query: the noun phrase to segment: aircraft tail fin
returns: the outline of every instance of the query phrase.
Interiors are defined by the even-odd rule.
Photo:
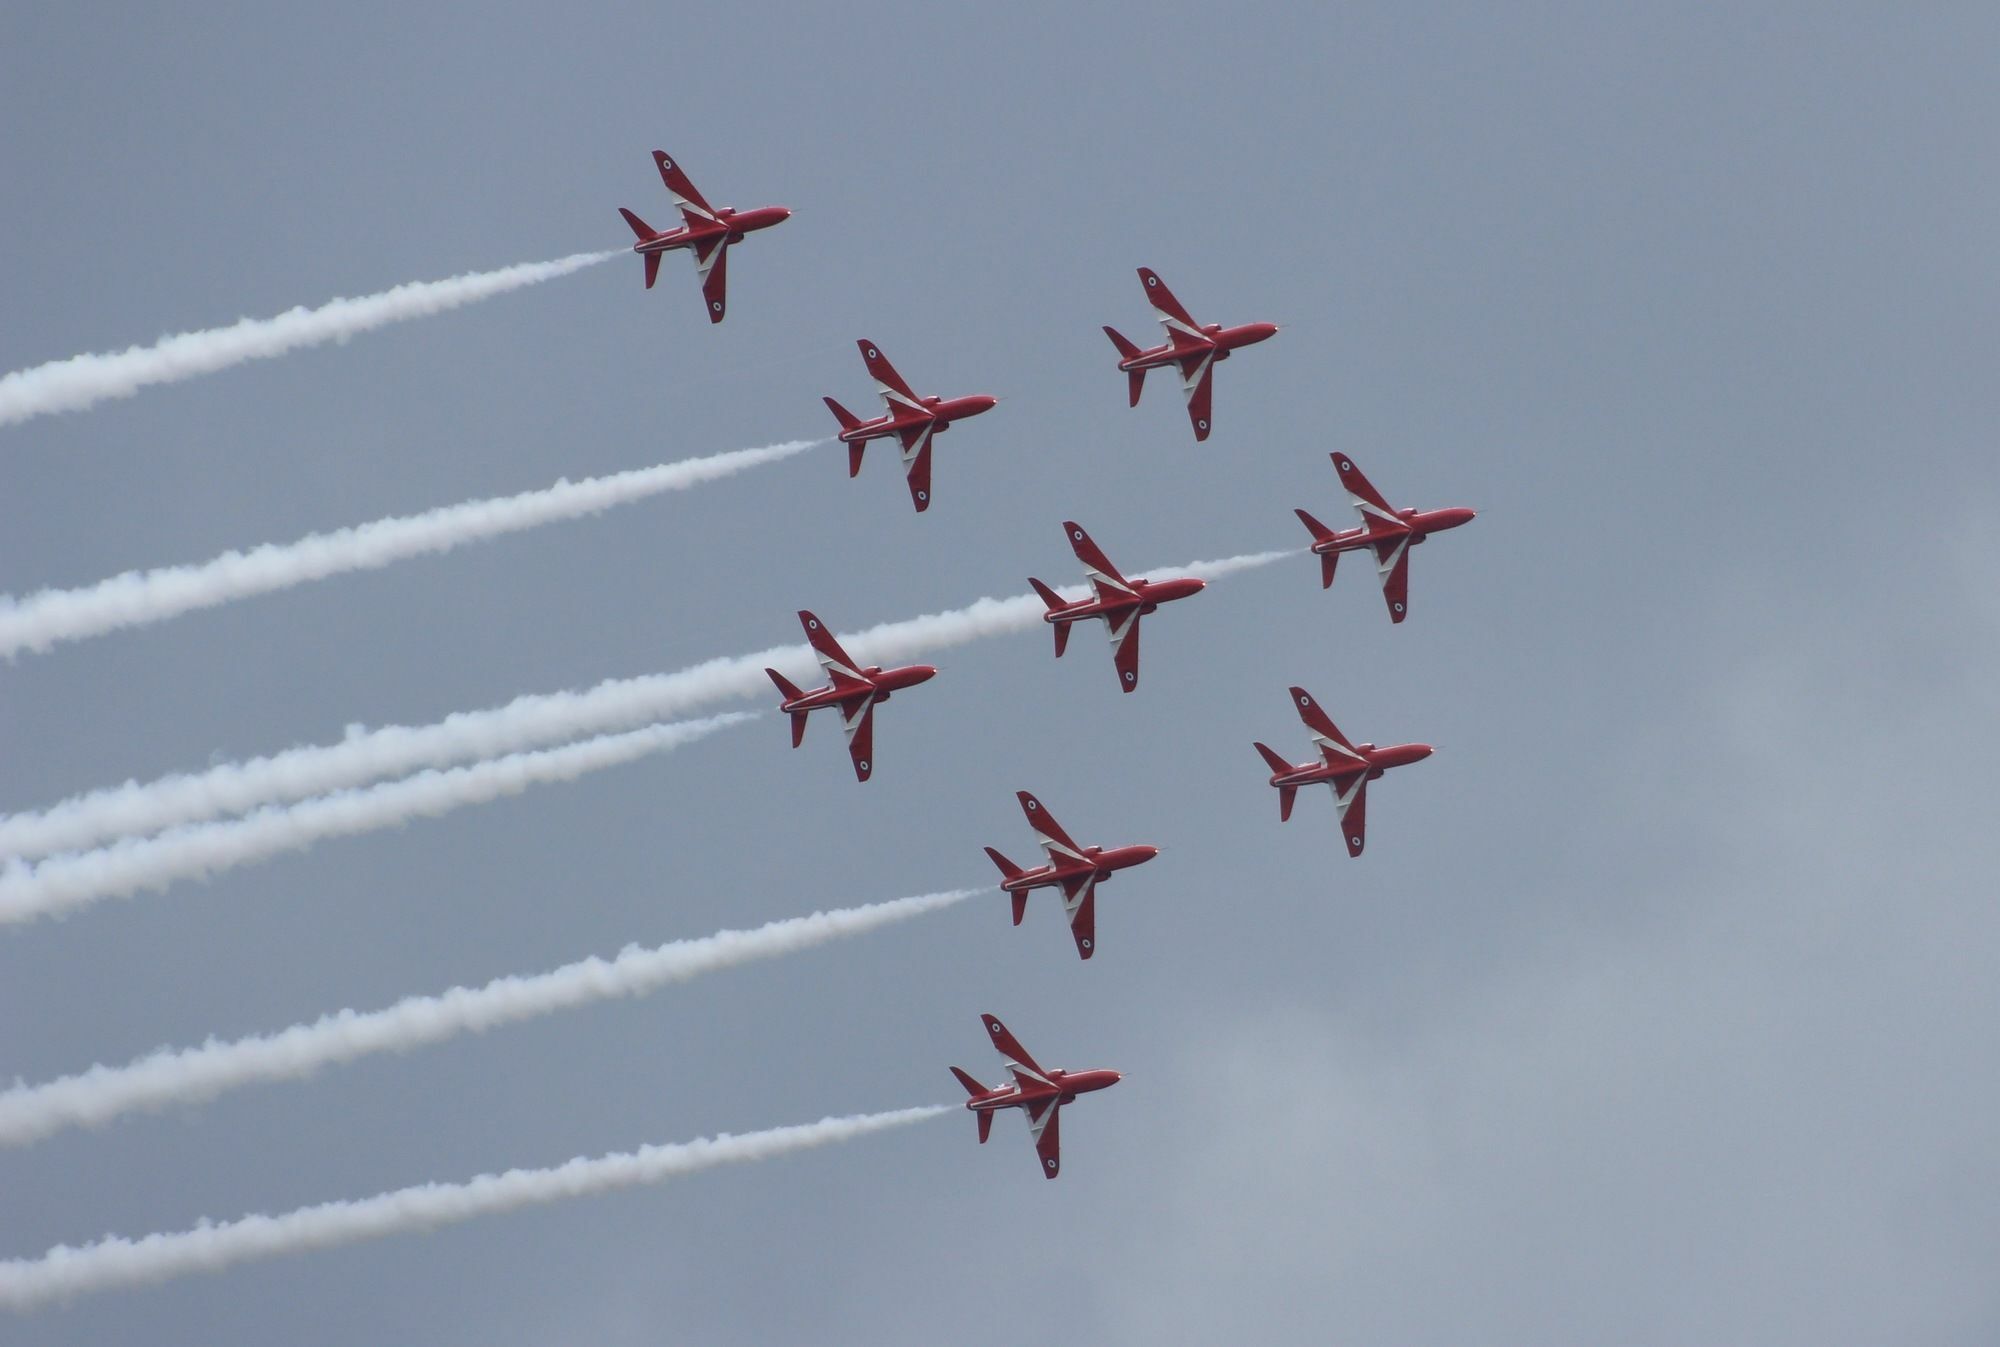
[[[1108,325],[1102,329],[1119,352],[1121,362],[1135,357],[1141,354],[1140,348]],[[1134,407],[1138,405],[1144,385],[1146,370],[1129,370],[1128,378],[1129,405]]]
[[[1044,603],[1049,612],[1056,612],[1066,606],[1065,601],[1049,586],[1031,576],[1028,582]],[[1065,651],[1069,632],[1069,623],[1053,623],[1055,652],[1059,659]]]
[[[628,209],[620,207],[620,213],[639,241],[647,242],[659,237],[659,233]]]
[[[1295,514],[1312,535],[1316,542],[1326,541],[1334,536],[1333,531],[1305,510],[1301,509],[1295,509]]]
[[[804,695],[801,689],[773,669],[767,668],[766,672],[786,702],[795,701]],[[790,715],[792,745],[795,749],[802,744],[809,714],[804,711],[792,711]]]
[[[1260,742],[1253,744],[1274,774],[1291,771],[1291,764],[1267,745]],[[1294,805],[1296,794],[1296,786],[1280,785],[1279,796],[1281,822],[1288,821]]]
[[[960,1068],[950,1067],[951,1072],[970,1097],[976,1097],[988,1093],[987,1088]],[[989,1138],[993,1113],[989,1111],[981,1111],[976,1114],[979,1144],[985,1144]]]
[[[839,423],[842,433],[857,429],[864,423],[831,397],[824,397],[823,401]],[[853,442],[848,445],[849,469],[850,478],[857,476],[861,468],[866,442]]]
[[[986,847],[985,852],[1000,871],[1005,879],[1015,879],[1023,873],[1022,869],[996,850],[990,847]]]
[[[1027,899],[1027,893],[1023,891],[1016,891],[1011,895],[1012,901],[1013,924],[1018,927],[1024,918]]]

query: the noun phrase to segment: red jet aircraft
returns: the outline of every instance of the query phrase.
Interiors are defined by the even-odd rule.
[[[711,323],[722,322],[726,309],[727,251],[730,245],[741,242],[747,233],[771,227],[790,217],[789,209],[775,206],[739,211],[726,207],[716,209],[707,203],[679,167],[665,152],[652,152],[664,183],[682,215],[684,226],[664,232],[654,230],[630,210],[620,207],[620,213],[638,238],[632,249],[644,258],[645,288],[653,288],[664,251],[687,248],[694,257]]]
[[[1016,796],[1047,857],[1048,864],[1024,871],[992,847],[984,848],[1003,876],[1001,888],[1012,896],[1013,924],[1021,925],[1029,891],[1044,887],[1059,887],[1080,958],[1088,960],[1094,952],[1094,889],[1099,882],[1108,879],[1115,871],[1144,863],[1156,857],[1160,849],[1149,844],[1112,848],[1078,846],[1032,795],[1022,790]]]
[[[1175,365],[1180,373],[1196,441],[1204,441],[1210,432],[1212,367],[1236,349],[1266,340],[1280,329],[1273,323],[1254,323],[1225,328],[1221,324],[1197,325],[1153,270],[1141,266],[1137,270],[1168,341],[1159,347],[1141,349],[1108,325],[1102,328],[1120,354],[1119,368],[1128,373],[1130,406],[1138,405],[1147,370]]]
[[[868,781],[872,771],[872,721],[874,706],[889,699],[893,692],[929,681],[937,672],[933,666],[915,665],[886,669],[876,666],[861,668],[851,659],[813,612],[802,610],[797,614],[818,660],[830,678],[828,686],[805,693],[773,668],[765,670],[784,698],[779,709],[791,715],[792,746],[800,746],[810,711],[830,707],[839,708],[858,781]]]
[[[1289,819],[1298,786],[1325,782],[1333,791],[1351,858],[1362,854],[1365,834],[1367,784],[1389,769],[1419,761],[1433,754],[1433,746],[1413,743],[1378,748],[1371,743],[1350,744],[1307,691],[1293,686],[1290,691],[1301,718],[1321,750],[1322,760],[1295,766],[1263,743],[1253,745],[1273,771],[1268,783],[1280,791],[1281,822]]]
[[[1401,623],[1406,617],[1408,550],[1431,534],[1460,526],[1475,518],[1476,512],[1465,507],[1425,511],[1392,509],[1347,455],[1335,451],[1330,456],[1361,519],[1361,527],[1338,531],[1331,530],[1303,509],[1294,511],[1315,538],[1311,550],[1320,556],[1323,588],[1331,587],[1340,553],[1367,548],[1375,554],[1378,574],[1393,623]]]
[[[863,422],[830,397],[822,398],[841,426],[839,439],[849,446],[850,478],[859,474],[867,441],[895,436],[901,443],[908,484],[915,510],[925,512],[930,502],[930,453],[933,436],[948,430],[954,421],[989,411],[999,400],[991,395],[973,395],[948,399],[936,396],[918,398],[874,343],[864,339],[856,342],[886,407],[885,415]]]
[[[1185,598],[1206,588],[1203,580],[1186,577],[1160,581],[1126,580],[1078,524],[1066,520],[1063,529],[1094,590],[1095,598],[1066,601],[1050,587],[1030,576],[1029,582],[1048,608],[1043,620],[1053,626],[1056,657],[1060,658],[1065,651],[1071,623],[1096,618],[1104,620],[1122,690],[1129,693],[1136,688],[1140,648],[1139,620],[1163,603]]]
[[[1060,1166],[1059,1111],[1079,1094],[1107,1088],[1122,1079],[1119,1072],[1108,1070],[1077,1071],[1046,1070],[1037,1065],[996,1017],[986,1013],[981,1017],[1015,1084],[989,1089],[955,1066],[950,1070],[970,1096],[964,1107],[977,1114],[979,1143],[987,1142],[994,1112],[1010,1107],[1024,1110],[1046,1178],[1056,1179]]]

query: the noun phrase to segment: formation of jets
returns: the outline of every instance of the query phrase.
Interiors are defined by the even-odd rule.
[[[1128,382],[1129,405],[1137,407],[1148,371],[1171,368],[1179,374],[1195,441],[1206,441],[1212,430],[1213,367],[1242,348],[1267,340],[1280,329],[1267,321],[1230,326],[1197,323],[1153,270],[1140,266],[1137,274],[1166,340],[1145,349],[1105,326]],[[1078,523],[1065,521],[1065,535],[1089,583],[1089,596],[1069,600],[1038,579],[1028,581],[1045,606],[1057,657],[1063,656],[1073,624],[1102,621],[1122,692],[1138,686],[1140,621],[1160,606],[1200,593],[1205,583],[1197,578],[1126,579]],[[1322,587],[1331,587],[1342,553],[1371,553],[1392,623],[1407,617],[1409,550],[1432,535],[1474,519],[1472,509],[1396,509],[1377,491],[1348,455],[1334,451],[1332,461],[1360,519],[1356,527],[1333,531],[1303,509],[1296,511],[1321,562]],[[1269,784],[1279,792],[1280,821],[1289,820],[1299,787],[1324,783],[1330,788],[1349,857],[1360,857],[1365,844],[1367,786],[1390,770],[1431,756],[1431,745],[1352,743],[1302,687],[1289,690],[1319,756],[1295,765],[1263,743],[1253,745],[1270,768]],[[849,454],[849,477],[858,476],[868,442],[891,438],[899,444],[913,507],[923,513],[932,501],[932,449],[937,435],[996,406],[997,398],[983,394],[952,397],[916,395],[875,343],[864,338],[856,343],[883,403],[883,414],[865,421],[826,396]],[[1114,873],[1153,860],[1160,848],[1079,846],[1049,814],[1036,796],[1022,790],[1016,796],[1046,861],[1025,869],[988,846],[1018,927],[1031,891],[1048,887],[1059,894],[1078,955],[1088,961],[1096,951],[1095,890]],[[805,692],[775,669],[767,669],[799,747],[811,711],[834,708],[841,718],[857,780],[866,782],[873,772],[873,711],[894,693],[934,678],[934,666],[861,667],[812,612],[797,614],[828,684]],[[684,223],[661,233],[621,207],[652,288],[663,253],[684,248],[693,256],[710,322],[721,322],[726,313],[727,249],[750,233],[783,222],[791,212],[776,206],[744,211],[709,206],[671,157],[655,150],[655,163]],[[984,1144],[997,1110],[1023,1111],[1046,1178],[1060,1173],[1059,1111],[1081,1094],[1115,1085],[1121,1075],[1109,1070],[1069,1072],[1041,1068],[990,1013],[982,1019],[1013,1080],[991,1089],[954,1066]]]

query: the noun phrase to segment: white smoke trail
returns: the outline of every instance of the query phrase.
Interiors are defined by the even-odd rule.
[[[230,551],[205,563],[128,572],[76,590],[46,590],[18,599],[0,594],[0,656],[12,657],[24,649],[42,652],[57,643],[161,621],[192,611],[346,572],[379,567],[421,554],[447,551],[465,543],[586,515],[668,491],[680,490],[798,454],[825,441],[798,440],[665,464],[504,497],[467,502],[405,517],[383,519],[283,544],[267,544],[246,552]]]
[[[951,1106],[929,1106],[881,1113],[825,1118],[817,1122],[737,1135],[727,1134],[591,1158],[579,1157],[554,1168],[485,1174],[463,1183],[418,1185],[359,1200],[329,1202],[274,1216],[254,1215],[227,1222],[137,1238],[109,1236],[78,1247],[56,1246],[40,1258],[0,1261],[0,1307],[23,1312],[50,1302],[114,1288],[155,1283],[189,1273],[215,1271],[245,1261],[343,1245],[409,1231],[418,1231],[524,1207],[657,1182],[718,1166],[762,1160],[920,1122],[953,1111]]]
[[[178,826],[151,838],[127,838],[95,851],[58,854],[32,866],[13,859],[0,868],[0,924],[17,923],[48,915],[61,915],[108,897],[128,897],[143,889],[161,889],[179,879],[208,876],[331,837],[362,833],[510,795],[537,783],[563,781],[679,746],[754,717],[755,713],[731,712],[696,721],[659,725],[541,751],[518,753],[449,770],[430,769],[399,781],[312,798],[296,805],[263,807],[239,820]]]
[[[304,798],[427,767],[472,760],[647,723],[720,699],[769,694],[771,686],[762,671],[768,664],[803,680],[816,669],[809,648],[799,643],[705,662],[675,673],[608,680],[588,690],[526,695],[498,708],[454,714],[430,726],[355,727],[340,743],[293,748],[273,755],[81,794],[41,812],[0,817],[0,855],[35,856],[256,808],[267,803]],[[865,661],[906,659],[922,652],[1034,628],[1045,609],[1038,598],[1031,594],[1002,599],[982,598],[960,609],[880,625],[841,639],[849,653]],[[1299,552],[1271,551],[1156,570],[1211,579],[1270,564]],[[1081,585],[1059,590],[1070,598],[1087,592]]]
[[[0,1145],[26,1145],[72,1125],[96,1126],[131,1110],[202,1102],[249,1083],[305,1078],[324,1066],[387,1051],[397,1052],[615,997],[635,997],[703,974],[801,951],[952,906],[986,890],[967,889],[909,897],[771,922],[751,930],[729,930],[650,948],[630,944],[613,959],[588,958],[539,975],[500,977],[479,988],[455,987],[441,994],[408,997],[383,1010],[366,1013],[344,1010],[271,1034],[177,1050],[165,1048],[120,1067],[100,1066],[43,1084],[0,1092]]]
[[[301,306],[266,319],[243,319],[227,327],[166,336],[152,345],[111,353],[83,354],[0,376],[0,427],[40,415],[84,409],[100,401],[131,396],[146,386],[180,381],[254,359],[274,357],[304,346],[342,339],[395,322],[429,316],[533,284],[558,278],[622,254],[622,250],[576,254],[550,262],[524,264],[436,281],[408,283],[371,296],[335,299],[311,310]]]

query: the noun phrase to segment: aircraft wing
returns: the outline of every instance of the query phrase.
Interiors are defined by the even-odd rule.
[[[1340,782],[1330,783],[1339,813],[1344,837],[1350,857],[1359,857],[1362,853],[1365,838],[1367,773],[1361,772],[1343,788]]]
[[[717,214],[701,195],[678,165],[665,152],[654,150],[654,157],[664,184],[689,225],[698,227],[704,223],[720,223]]]
[[[1350,496],[1351,503],[1361,516],[1364,525],[1372,525],[1376,520],[1400,528],[1404,527],[1404,522],[1346,454],[1335,452],[1330,456]]]
[[[1366,760],[1341,733],[1308,692],[1296,685],[1290,691],[1301,718],[1320,747],[1326,761],[1335,767],[1350,766],[1358,769],[1367,767]]]
[[[892,413],[899,407],[920,412],[928,412],[922,403],[875,344],[864,338],[857,342],[870,376],[875,380],[880,394]]]
[[[1188,412],[1197,441],[1206,440],[1211,424],[1212,374],[1214,355],[1212,349],[1195,352],[1180,358],[1179,365],[1182,374]]]
[[[1025,1105],[1023,1110],[1026,1115],[1045,1177],[1053,1179],[1059,1175],[1060,1158],[1059,1116],[1061,1105],[1057,1097],[1052,1097],[1038,1105]]]
[[[907,482],[915,509],[919,512],[926,510],[930,502],[931,482],[931,447],[936,428],[935,422],[927,422],[919,426],[910,426],[899,429],[897,433],[902,444]]]
[[[843,703],[841,710],[850,754],[858,780],[866,782],[872,773],[872,741],[873,715],[876,699],[873,695],[864,695],[854,707]]]
[[[1070,921],[1072,933],[1080,958],[1088,960],[1094,952],[1094,893],[1097,875],[1093,872],[1062,881],[1061,887],[1065,911]]]
[[[1037,798],[1027,791],[1018,791],[1017,797],[1028,823],[1037,835],[1038,840],[1052,861],[1059,856],[1078,861],[1085,859],[1083,851],[1056,822]]]
[[[1141,267],[1137,271],[1146,290],[1148,300],[1170,343],[1176,350],[1209,348],[1213,344],[1156,273],[1149,268]]]
[[[710,321],[714,323],[722,322],[726,312],[727,263],[728,242],[726,234],[710,240],[704,253],[702,245],[697,244],[694,251],[698,273],[702,281],[702,290]]]
[[[1133,585],[1115,568],[1102,551],[1079,525],[1072,521],[1065,521],[1064,527],[1074,553],[1084,569],[1100,600],[1116,601],[1135,597],[1136,591]]]
[[[1053,1087],[1053,1082],[1046,1071],[1038,1065],[998,1019],[990,1014],[983,1014],[982,1019],[996,1048],[1000,1053],[1007,1068],[1024,1091],[1034,1091]]]
[[[824,623],[808,610],[800,610],[798,616],[817,659],[837,688],[863,687],[872,689],[873,685],[862,676],[857,665],[838,643]]]
[[[1411,538],[1408,532],[1394,537],[1377,540],[1373,545],[1384,595],[1393,623],[1402,623],[1407,613],[1408,556]]]
[[[1136,606],[1128,609],[1117,619],[1107,615],[1105,619],[1121,689],[1128,693],[1136,689],[1140,646],[1139,640],[1141,609]]]

